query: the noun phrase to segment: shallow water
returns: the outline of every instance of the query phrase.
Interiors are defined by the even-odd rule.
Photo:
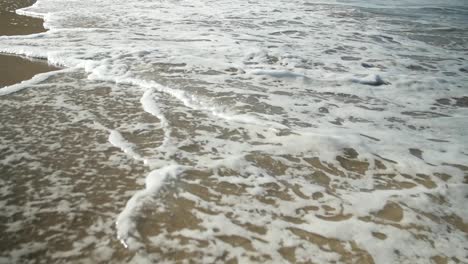
[[[19,13],[44,17],[48,32],[27,36],[0,37],[0,51],[42,58],[67,68],[58,72],[41,74],[27,82],[0,89],[0,135],[1,225],[0,262],[49,261],[87,263],[107,262],[164,263],[182,262],[219,263],[282,262],[313,263],[422,263],[467,262],[467,198],[468,160],[467,32],[468,8],[463,1],[400,1],[396,3],[354,1],[332,2],[296,1],[99,1],[75,1],[41,0]]]

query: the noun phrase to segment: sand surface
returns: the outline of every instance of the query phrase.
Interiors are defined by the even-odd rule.
[[[0,89],[0,263],[411,263],[467,263],[468,213],[466,206],[468,177],[467,106],[468,60],[464,47],[468,47],[468,32],[462,22],[468,11],[438,0],[373,1],[355,0],[321,1],[253,1],[247,0],[187,1],[99,0],[60,1],[40,0],[26,13],[46,18],[48,32],[23,36],[0,37],[0,49],[49,60],[68,69],[37,75],[30,81]],[[408,2],[418,2],[409,9]]]
[[[57,68],[47,64],[47,62],[40,60],[33,60],[21,57],[3,54],[0,54],[0,87],[7,86],[17,83],[23,80],[27,80],[31,78],[36,74],[50,71],[57,70]]]
[[[10,0],[5,0],[0,2],[0,35],[22,35],[38,33],[46,31],[43,25],[43,20],[39,18],[30,17],[16,14],[15,10],[26,7],[31,5],[36,1],[30,0],[20,0],[16,1]]]
[[[16,14],[14,10],[31,5],[36,1],[30,0],[20,0],[16,1],[10,0],[2,0],[0,3],[0,36],[5,35],[22,35],[38,33],[46,31],[43,25],[43,20],[39,18],[28,17]],[[57,68],[49,65],[43,61],[37,60],[32,60],[20,57],[13,56],[6,54],[0,54],[0,87],[11,85],[31,78],[36,74],[56,70]]]

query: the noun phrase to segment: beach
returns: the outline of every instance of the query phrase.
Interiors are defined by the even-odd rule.
[[[43,26],[43,20],[39,18],[35,18],[16,14],[15,10],[32,5],[35,1],[26,0],[22,1],[2,1],[0,4],[0,36],[5,35],[24,35],[38,33],[46,31]],[[0,53],[0,87],[11,85],[22,81],[30,79],[36,74],[55,70],[58,68],[48,65],[46,61],[28,59],[23,57],[19,57]]]
[[[4,10],[22,8],[21,17],[11,13],[0,18],[24,22],[10,26],[2,22],[2,30],[17,33],[0,37],[0,85],[0,114],[0,263],[415,263],[466,263],[468,220],[466,204],[468,178],[467,101],[468,65],[466,19],[468,11],[465,1],[413,0],[389,1],[339,0],[328,3],[296,0],[252,1],[203,0],[161,1],[129,0],[76,1],[40,0],[2,3]],[[47,64],[60,65],[57,71]]]

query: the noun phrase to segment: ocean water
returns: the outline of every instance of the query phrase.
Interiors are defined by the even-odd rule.
[[[32,80],[0,89],[0,235],[0,263],[431,263],[467,263],[468,129],[468,6],[465,0],[338,1],[274,0],[267,1],[185,0],[79,0],[40,0],[17,13],[44,18],[47,32],[33,35],[0,37],[0,51],[45,59],[64,70],[37,75]]]

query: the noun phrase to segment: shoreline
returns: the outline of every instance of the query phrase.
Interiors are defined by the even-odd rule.
[[[33,5],[37,0],[5,0],[0,3],[0,36],[26,35],[39,33],[48,31],[43,26],[43,20],[39,18],[20,15],[15,12],[18,9],[24,8]],[[29,79],[40,73],[48,72],[58,70],[60,69],[42,60],[26,58],[15,54],[1,53],[0,51],[0,87],[3,87],[13,85]]]

